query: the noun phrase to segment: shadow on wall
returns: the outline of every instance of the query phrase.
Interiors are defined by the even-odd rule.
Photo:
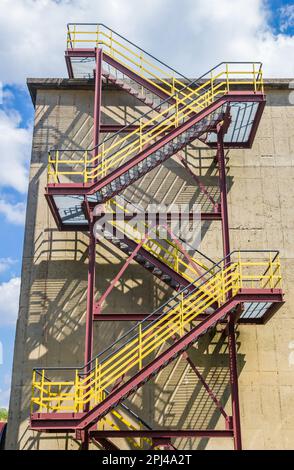
[[[182,358],[178,358],[159,373],[156,379],[145,384],[137,393],[125,401],[127,405],[155,429],[225,429],[225,422],[219,411],[186,361]],[[197,344],[189,349],[189,356],[193,361],[206,381],[230,416],[230,404],[229,361],[227,340],[220,330],[215,329],[200,339]],[[35,449],[50,448],[50,443],[56,448],[56,439],[58,439],[58,448],[66,450],[77,449],[80,443],[74,439],[74,435],[63,435],[31,433],[27,427],[22,437],[22,447],[26,449]],[[209,439],[181,438],[172,441],[178,450],[203,450],[208,447]],[[115,442],[126,448],[136,449],[135,445],[129,440],[120,439]],[[238,370],[240,375],[245,364],[245,355],[238,353]],[[232,448],[232,439],[226,439],[225,448]],[[114,420],[121,429],[123,424]],[[215,442],[215,448],[220,448],[218,445],[220,441]],[[237,349],[241,346],[237,342]]]
[[[84,335],[87,277],[87,235],[75,233],[64,234],[54,229],[45,229],[35,240],[36,216],[43,190],[39,186],[47,167],[47,150],[54,145],[84,149],[92,144],[92,94],[88,93],[87,99],[65,101],[57,92],[49,97],[40,98],[36,111],[32,163],[42,163],[30,182],[29,190],[20,307],[16,340],[18,347],[15,352],[9,420],[12,424],[8,432],[10,448],[37,448],[42,439],[48,440],[57,438],[30,432],[27,425],[19,432],[18,423],[26,423],[29,417],[31,389],[31,373],[33,367],[51,365],[63,366],[70,365],[76,366],[83,364]],[[144,205],[148,203],[147,194],[150,193],[150,202],[165,203],[197,203],[210,210],[207,200],[183,167],[173,158],[142,178],[128,189],[127,193],[133,201]],[[105,305],[105,312],[150,312],[170,297],[171,291],[140,266],[135,264],[127,269]],[[174,390],[183,390],[172,383],[166,387],[158,381],[164,375],[160,374],[156,381],[143,387],[143,414],[147,409],[154,425],[183,426],[184,421],[190,423],[187,409],[182,411],[180,417],[175,410],[176,403],[171,402]],[[213,151],[200,149],[192,143],[185,154],[192,168],[206,185],[212,197],[218,200],[218,186]],[[103,292],[123,264],[124,256],[120,254],[106,241],[99,255],[102,262],[97,269],[96,286],[99,293]],[[130,327],[129,321],[121,325],[110,323],[95,325],[95,354]],[[180,382],[182,377],[177,360],[175,369],[171,376]],[[203,364],[205,353],[193,348],[197,353],[196,365]],[[58,438],[60,448],[70,445],[68,439]],[[117,116],[108,114],[108,122],[121,123]],[[218,364],[220,353],[215,353],[211,355],[212,364]],[[204,377],[208,377],[211,367],[204,366]],[[130,120],[129,110],[124,110],[125,121]],[[163,409],[163,404],[172,403],[171,409]],[[198,394],[196,385],[192,401],[198,403],[194,396]],[[164,421],[160,422],[158,413],[164,415]],[[109,255],[115,260],[115,264],[109,263]],[[205,231],[211,223],[205,222]],[[68,108],[65,114],[62,106]],[[232,178],[227,182],[232,186]],[[64,113],[68,122],[63,119]]]
[[[46,90],[38,92],[37,97],[35,113],[33,160],[35,162],[46,162],[48,150],[55,148],[71,150],[85,150],[93,147],[93,98],[94,94],[92,90],[86,91]],[[101,111],[101,123],[111,125],[126,125],[143,115],[145,111],[141,102],[120,91],[113,91],[104,94]],[[100,141],[110,138],[109,145],[112,141],[111,137],[114,137],[114,133],[102,133]],[[124,105],[118,106],[122,96],[124,97]]]
[[[157,375],[155,379],[144,385],[138,393],[125,401],[130,407],[155,429],[225,429],[225,420],[184,357],[179,357]],[[213,329],[199,340],[195,345],[188,350],[188,354],[206,382],[215,394],[229,415],[231,414],[229,360],[227,339],[221,328]],[[207,447],[209,439],[182,438],[173,440],[176,448],[181,449],[201,450]],[[245,366],[245,354],[237,354],[239,376]],[[232,439],[226,439],[226,449],[232,446]],[[237,341],[237,350],[241,347]]]

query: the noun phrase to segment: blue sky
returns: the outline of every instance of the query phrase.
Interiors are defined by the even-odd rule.
[[[12,10],[10,0],[2,0],[0,14],[0,78],[2,85],[2,93],[0,97],[0,149],[1,155],[0,202],[0,223],[2,228],[0,237],[0,346],[0,407],[8,404],[16,315],[17,317],[24,229],[24,221],[33,117],[34,111],[25,83],[26,77],[62,77],[67,75],[63,57],[66,22],[91,21],[103,22],[124,34],[155,55],[190,76],[196,76],[222,60],[260,60],[264,62],[265,75],[275,77],[294,77],[294,6],[292,1],[270,0],[182,0],[180,10],[178,0],[142,0],[139,12],[136,0],[98,0],[94,2],[89,0],[14,0]]]
[[[294,19],[293,6],[293,2],[286,2],[282,0],[269,0],[268,3],[270,14],[269,23],[273,30],[276,34],[283,33],[290,35],[294,35]]]

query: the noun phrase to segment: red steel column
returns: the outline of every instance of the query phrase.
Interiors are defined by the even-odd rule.
[[[228,218],[227,195],[226,173],[225,164],[225,159],[223,143],[223,133],[220,125],[217,130],[217,154],[219,173],[220,196],[221,212],[222,227],[223,249],[224,257],[226,257],[225,265],[228,265],[230,262],[230,248],[229,229]]]
[[[89,364],[92,358],[93,348],[93,332],[94,310],[95,282],[95,268],[96,240],[93,231],[94,226],[92,211],[89,215],[89,242],[88,265],[88,277],[87,300],[86,326],[85,339],[85,345],[84,360],[86,365],[84,372],[87,374],[91,368],[91,364]],[[101,109],[102,79],[102,50],[97,48],[96,53],[95,81],[94,104],[93,144],[94,148],[93,153],[94,158],[98,153],[97,148],[99,144],[100,121]],[[88,450],[89,446],[89,435],[87,431],[83,433],[81,450]],[[89,409],[89,403],[83,407],[86,413]]]
[[[241,430],[240,415],[239,398],[238,383],[237,360],[236,346],[235,329],[235,325],[234,318],[231,313],[229,317],[228,328],[228,339],[229,359],[230,377],[231,391],[232,413],[232,421],[234,437],[234,450],[242,450]]]
[[[96,240],[94,236],[93,229],[93,219],[91,214],[91,221],[89,224],[89,231],[88,266],[88,276],[87,299],[86,328],[85,339],[85,355],[84,357],[86,365],[92,359],[93,343],[93,321],[94,307],[95,285],[95,266],[96,244]],[[91,366],[89,365],[85,367],[85,373],[87,373]]]
[[[229,361],[231,393],[232,411],[232,422],[234,438],[234,446],[235,450],[242,450],[240,416],[238,382],[237,359],[236,349],[235,328],[234,314],[229,314],[228,329],[228,339]],[[223,132],[220,125],[217,130],[217,154],[219,170],[221,204],[222,235],[223,239],[223,247],[224,257],[226,257],[225,266],[230,264],[230,247],[229,230],[228,217],[227,194],[225,159],[223,141]]]
[[[93,216],[91,211],[89,223],[89,236],[88,259],[88,273],[87,300],[86,323],[85,340],[84,363],[85,364],[84,373],[86,374],[90,371],[91,367],[91,363],[93,351],[93,334],[94,312],[95,281],[95,268],[96,246],[96,240],[94,236],[93,229]],[[82,439],[81,450],[89,450],[89,434],[86,430],[82,435]],[[89,402],[84,407],[83,411],[85,412],[89,411]]]

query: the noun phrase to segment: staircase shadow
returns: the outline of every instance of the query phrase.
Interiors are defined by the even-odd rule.
[[[143,386],[141,391],[126,401],[126,404],[151,425],[153,429],[200,429],[204,430],[219,429],[225,429],[225,420],[189,365],[184,358],[178,358],[158,374],[156,378]],[[230,384],[228,347],[227,340],[221,328],[217,327],[210,331],[188,350],[188,354],[206,382],[218,398],[226,412],[230,416]],[[209,442],[213,441],[214,447],[221,448],[224,444],[226,449],[232,445],[232,439],[179,438],[172,441],[176,448],[186,450],[203,450],[207,448]],[[237,353],[238,369],[238,375],[240,375],[246,363],[244,354]],[[240,346],[237,340],[237,350]]]

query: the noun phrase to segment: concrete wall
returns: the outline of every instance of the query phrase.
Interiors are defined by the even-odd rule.
[[[29,430],[29,413],[31,389],[31,371],[34,366],[65,365],[82,365],[85,325],[87,258],[87,236],[79,233],[58,232],[45,200],[47,149],[55,145],[86,148],[91,145],[93,120],[92,115],[93,91],[87,87],[68,85],[61,87],[55,81],[49,90],[43,85],[34,85],[36,92],[36,108],[23,261],[20,305],[16,337],[9,420],[6,444],[7,449],[76,449],[77,444],[72,437],[39,434]],[[238,360],[243,444],[245,449],[293,449],[294,435],[294,313],[293,307],[294,255],[293,243],[294,208],[294,107],[289,105],[287,87],[269,85],[267,91],[267,104],[252,150],[230,151],[228,160],[229,210],[232,249],[280,249],[281,253],[286,303],[266,326],[244,325],[238,328]],[[224,424],[211,401],[184,360],[178,359],[127,401],[136,411],[154,427],[165,426],[177,428],[223,428]],[[129,188],[127,195],[137,202],[181,202],[192,201],[206,204],[190,177],[181,167],[177,159],[173,158]],[[171,295],[171,291],[138,265],[133,263],[128,269],[107,301],[105,312],[150,312]],[[228,358],[227,345],[218,328],[189,351],[191,356],[228,410],[230,410]],[[103,90],[103,122],[128,122],[145,110],[137,101],[120,91]],[[122,264],[125,256],[104,240],[97,248],[97,291],[101,293]],[[213,193],[217,193],[217,181],[212,152],[204,150],[199,152],[196,143],[188,150],[194,168]],[[220,222],[203,224],[201,249],[213,258],[222,258]],[[129,324],[95,323],[95,351],[98,351],[130,325]],[[230,439],[206,440],[183,439],[176,442],[177,448],[194,449],[233,448]]]

